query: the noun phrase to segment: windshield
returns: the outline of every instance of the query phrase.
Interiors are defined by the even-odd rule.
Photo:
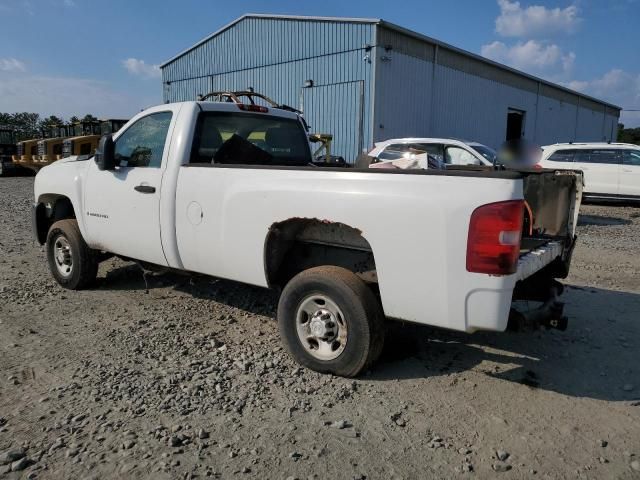
[[[192,148],[191,163],[240,164],[265,165],[307,165],[311,163],[311,153],[305,130],[299,120],[265,115],[260,113],[256,114],[225,112],[205,112],[200,114]]]
[[[487,160],[492,163],[494,163],[497,157],[497,152],[491,148],[483,145],[467,145],[471,148],[477,152],[481,155]]]

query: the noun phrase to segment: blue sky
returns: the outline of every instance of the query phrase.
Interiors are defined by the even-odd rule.
[[[104,117],[127,117],[145,107],[160,103],[162,91],[158,65],[244,13],[264,13],[381,18],[542,77],[606,100],[628,109],[640,109],[640,0],[448,0],[371,0],[365,1],[331,0],[314,1],[304,0],[242,0],[228,1],[182,0],[178,2],[143,0],[0,0],[0,111],[34,111],[66,117],[91,113]],[[628,126],[640,126],[640,113],[623,112],[622,121]]]

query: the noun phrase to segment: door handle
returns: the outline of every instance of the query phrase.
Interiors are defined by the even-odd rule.
[[[137,192],[148,194],[155,193],[156,189],[155,187],[147,185],[138,185],[134,187],[134,190],[139,191]]]

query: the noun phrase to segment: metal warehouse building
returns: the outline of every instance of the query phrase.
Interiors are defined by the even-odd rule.
[[[523,137],[539,144],[573,141],[607,141],[615,138],[620,108],[499,64],[417,33],[378,19],[307,17],[270,15],[244,15],[161,65],[164,102],[195,100],[198,95],[218,90],[243,90],[251,87],[279,102],[302,109],[312,132],[334,134],[334,151],[352,162],[362,149],[368,149],[377,141],[397,137],[419,136],[464,138],[497,147],[508,138]]]

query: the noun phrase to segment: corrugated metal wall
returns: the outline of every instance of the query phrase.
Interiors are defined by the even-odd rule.
[[[509,108],[524,111],[524,137],[542,145],[559,142],[578,141],[599,141],[616,139],[617,112],[598,103],[582,98],[577,95],[538,82],[532,79],[494,66],[452,50],[436,46],[384,27],[378,27],[378,46],[375,50],[376,68],[373,129],[373,141],[408,136],[451,137],[473,140],[495,147],[503,143],[506,137],[507,117]],[[584,103],[577,109],[580,99]]]
[[[246,18],[163,67],[164,100],[169,102],[195,100],[197,96],[214,90],[241,90],[251,87],[277,101],[298,108],[303,97],[310,99],[304,106],[304,112],[313,132],[334,134],[334,152],[350,161],[355,160],[358,144],[367,145],[371,144],[370,129],[362,126],[369,125],[372,101],[372,64],[368,58],[367,45],[373,44],[374,24],[325,21],[306,21],[260,18]],[[306,80],[313,80],[314,86],[308,89],[302,87]],[[360,99],[361,87],[364,99]]]

